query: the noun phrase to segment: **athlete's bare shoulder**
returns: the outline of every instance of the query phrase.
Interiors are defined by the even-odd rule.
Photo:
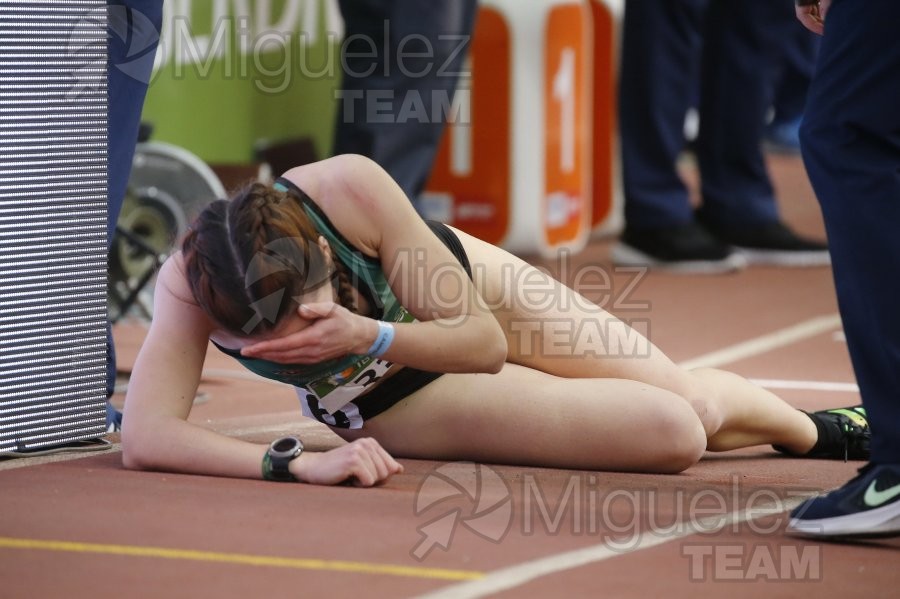
[[[183,302],[194,306],[198,305],[191,290],[186,273],[184,261],[184,257],[181,251],[176,251],[167,258],[161,267],[157,277],[156,288],[156,294],[164,293],[173,298]]]
[[[397,184],[377,163],[364,156],[347,154],[288,170],[283,176],[305,192],[321,209],[338,230],[356,247],[368,255],[377,255],[385,223],[397,222],[390,217],[396,215],[397,211],[412,211],[411,204]]]

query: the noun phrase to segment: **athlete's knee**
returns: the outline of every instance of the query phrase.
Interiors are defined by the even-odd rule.
[[[699,423],[693,423],[686,426],[682,426],[682,430],[671,436],[665,454],[661,457],[659,471],[663,473],[679,473],[696,464],[702,457],[706,450],[707,439]]]
[[[656,470],[662,473],[676,473],[681,472],[698,462],[706,451],[707,437],[700,421],[684,401],[675,400],[667,402],[665,408],[656,410],[654,425],[647,432],[650,438],[662,440],[659,444],[660,452],[655,460]]]
[[[723,416],[720,405],[717,400],[718,388],[718,380],[724,373],[718,370],[707,368],[694,369],[689,373],[691,379],[689,389],[685,394],[685,398],[699,419],[707,438],[719,431],[723,422]]]

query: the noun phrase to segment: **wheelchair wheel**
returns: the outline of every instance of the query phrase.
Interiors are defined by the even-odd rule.
[[[152,289],[156,271],[169,254],[173,252],[188,225],[207,204],[216,199],[225,197],[225,191],[220,181],[209,167],[195,155],[182,148],[162,142],[145,142],[137,144],[126,198],[121,211],[109,261],[109,301],[110,319],[114,321],[131,312],[148,320],[152,315]]]

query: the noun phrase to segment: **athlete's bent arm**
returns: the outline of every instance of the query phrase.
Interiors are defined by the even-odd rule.
[[[500,326],[455,257],[417,214],[401,189],[379,165],[362,156],[346,155],[289,171],[284,175],[309,193],[343,235],[364,253],[378,258],[394,294],[419,322],[395,324],[395,338],[384,358],[408,366],[436,372],[499,372],[507,357],[506,339]],[[364,352],[376,338],[378,327],[372,319],[350,315],[343,309],[330,310],[325,306],[317,324],[297,333],[244,348],[243,354],[285,363],[306,363],[318,361],[312,348],[317,344],[338,343],[335,338],[345,334],[358,336],[344,342],[358,353]],[[329,326],[328,319],[341,319],[341,326]],[[323,346],[319,359],[332,357]],[[301,308],[300,315],[310,319],[310,314]]]

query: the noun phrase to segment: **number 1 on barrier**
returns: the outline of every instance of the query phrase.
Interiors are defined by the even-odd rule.
[[[559,70],[553,80],[553,96],[560,106],[559,117],[560,143],[561,149],[559,153],[560,158],[559,162],[560,172],[567,174],[572,173],[575,169],[576,140],[575,135],[575,85],[574,81],[575,73],[575,50],[568,47],[563,49]]]
[[[509,114],[511,107],[511,38],[507,23],[501,14],[492,8],[482,5],[470,49],[470,56],[463,71],[472,75],[461,78],[454,98],[452,116],[435,159],[432,175],[420,206],[423,216],[446,222],[491,243],[502,243],[508,232],[510,213],[510,192],[511,170],[510,141],[512,137]]]
[[[576,243],[586,235],[589,226],[591,201],[589,175],[589,147],[590,119],[588,104],[588,12],[584,4],[573,3],[556,6],[549,13],[546,29],[545,52],[545,119],[546,141],[543,227],[547,245],[551,247]]]

